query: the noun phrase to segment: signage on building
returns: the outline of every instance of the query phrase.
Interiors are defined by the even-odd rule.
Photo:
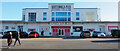
[[[108,30],[119,29],[118,26],[108,26]]]
[[[83,27],[81,26],[73,26],[73,32],[78,32],[83,31]]]
[[[95,29],[93,28],[89,29],[86,30],[88,31],[95,31]]]
[[[71,5],[52,5],[52,11],[71,11]]]

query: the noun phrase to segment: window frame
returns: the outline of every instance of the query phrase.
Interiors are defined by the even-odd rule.
[[[5,26],[6,31],[8,28],[9,30],[9,26]]]
[[[80,18],[80,13],[78,12],[76,12],[76,20],[80,20],[80,19],[79,16]]]
[[[47,12],[43,12],[43,20],[47,20]]]
[[[36,21],[36,19],[37,13],[35,12],[29,12],[28,15],[29,19],[28,17],[28,21],[34,21],[32,22]],[[33,15],[32,16],[32,14],[33,14]]]

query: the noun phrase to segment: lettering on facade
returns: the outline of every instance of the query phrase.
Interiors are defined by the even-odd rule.
[[[70,25],[72,23],[51,23],[51,25]]]
[[[71,11],[71,5],[52,5],[51,9],[52,7],[52,11]]]

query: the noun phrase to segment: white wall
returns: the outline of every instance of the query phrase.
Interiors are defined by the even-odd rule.
[[[24,11],[22,11],[26,13],[23,13],[25,16],[25,20],[27,23],[28,19],[28,13],[31,12],[36,12],[36,21],[39,21],[37,22],[41,21],[45,22],[43,21],[51,21],[51,10],[46,8],[45,9],[39,8],[38,9],[36,8],[34,9],[24,9]],[[85,8],[81,9],[82,8],[78,9],[72,9],[71,12],[71,18],[72,20],[70,21],[75,21],[79,22],[82,21],[86,21],[86,13],[89,12],[94,12],[95,13],[94,16],[94,21],[97,21],[98,19],[98,15],[97,17],[98,13],[98,11],[97,13],[98,9],[83,9]],[[47,12],[47,20],[43,20],[43,12]],[[76,12],[79,12],[80,14],[80,18],[79,16],[80,20],[76,20]]]
[[[41,32],[39,30],[40,26],[48,26],[50,29],[49,30],[47,33],[46,31],[44,35],[47,36],[52,36],[52,34],[50,35],[49,32],[53,33],[52,32],[52,28],[50,28],[52,26],[54,26],[54,24],[42,23],[12,23],[8,22],[6,23],[2,23],[2,26],[3,32],[10,31],[18,31],[18,28],[17,27],[21,25],[23,26],[23,31],[27,32],[28,33],[29,33],[28,30],[30,27],[31,29],[35,28],[37,32],[41,35]],[[70,35],[73,36],[80,36],[80,32],[73,32],[73,25],[74,26],[83,26],[83,30],[85,31],[85,29],[92,28],[96,30],[94,31],[100,31],[100,29],[99,29],[101,25],[104,25],[105,27],[105,33],[107,34],[111,33],[108,31],[108,26],[118,26],[118,24],[116,23],[77,23],[75,24],[70,24],[68,25],[72,27],[71,28]],[[6,31],[5,26],[9,26],[9,30],[8,28]],[[15,26],[15,29],[12,29],[12,26]],[[72,31],[73,33],[73,35],[71,35],[71,33]],[[66,26],[68,26],[67,24]]]
[[[43,22],[50,21],[50,16],[51,18],[49,10],[47,8],[41,9],[43,8],[39,9],[40,8],[36,9],[25,9],[24,13],[25,11],[24,15],[25,13],[25,21],[28,22],[28,13],[31,12],[35,12],[36,14],[36,21],[38,21],[39,23],[39,21]],[[43,20],[43,12],[47,12],[47,20]]]
[[[98,19],[98,15],[97,17],[98,13],[97,11],[99,10],[94,8],[93,9],[91,8],[86,9],[88,8],[83,9],[85,8],[77,8],[76,10],[75,8],[72,14],[73,16],[72,21],[76,22],[85,21],[86,21],[86,13],[89,12],[94,12],[94,21],[97,21]],[[76,20],[76,12],[79,12],[80,16],[80,18],[79,16],[80,20]]]
[[[97,17],[101,14],[99,14],[99,9],[95,8],[74,8],[74,4],[69,4],[65,3],[67,4],[63,3],[65,4],[50,4],[49,3],[48,8],[27,8],[23,9],[23,15],[25,15],[25,20],[27,23],[28,19],[28,13],[31,12],[36,12],[37,14],[36,13],[37,17],[36,15],[36,21],[44,21],[42,22],[47,21],[51,21],[51,14],[52,10],[51,12],[51,6],[54,5],[71,5],[71,12],[70,10],[71,14],[71,21],[75,21],[79,22],[82,21],[86,21],[86,13],[89,12],[94,12],[94,21],[98,21],[99,18]],[[43,20],[43,12],[47,12],[47,20]],[[80,20],[76,20],[76,12],[79,12],[80,14]],[[65,10],[65,12],[66,12],[66,11]]]

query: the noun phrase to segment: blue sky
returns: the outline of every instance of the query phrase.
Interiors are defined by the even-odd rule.
[[[21,20],[22,18],[22,9],[25,8],[48,8],[48,3],[52,3],[50,2],[2,2],[2,20]],[[74,4],[74,8],[100,8],[101,20],[104,21],[117,21],[118,19],[118,3],[116,2],[73,2]],[[57,2],[52,2],[55,3]]]

